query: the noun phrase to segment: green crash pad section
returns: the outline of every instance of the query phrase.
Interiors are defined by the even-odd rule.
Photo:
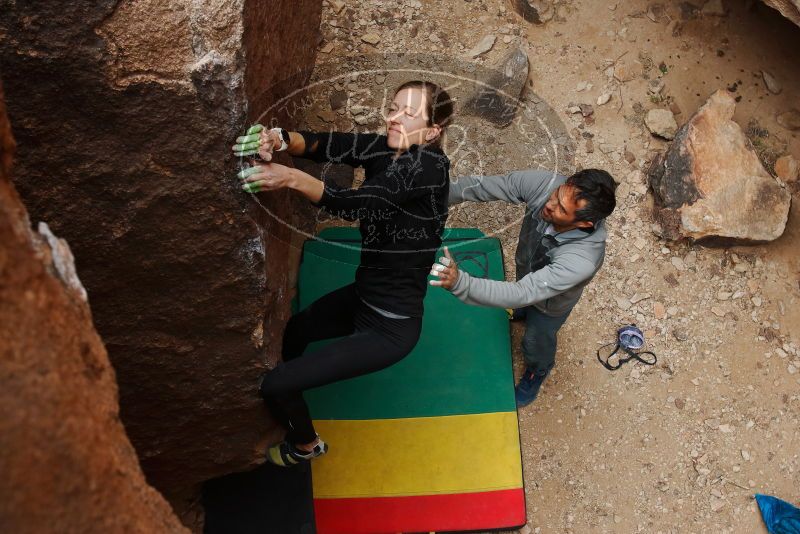
[[[428,286],[422,335],[415,349],[400,362],[382,371],[310,390],[305,393],[313,419],[388,419],[515,411],[508,317],[505,310],[466,305],[441,288]],[[357,228],[325,229],[317,238],[305,242],[298,286],[297,309],[302,309],[326,293],[353,282],[360,255],[360,235]],[[444,243],[464,270],[475,276],[504,281],[502,250],[498,239],[486,237],[477,229],[448,229],[444,236]],[[307,351],[313,351],[326,341],[310,345]]]

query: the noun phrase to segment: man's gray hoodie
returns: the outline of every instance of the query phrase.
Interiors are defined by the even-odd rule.
[[[465,201],[505,201],[517,204],[525,203],[527,207],[521,230],[516,256],[517,282],[503,282],[473,277],[463,271],[451,291],[458,298],[466,303],[493,307],[516,308],[533,305],[548,316],[559,316],[569,312],[578,301],[584,288],[603,264],[607,234],[603,220],[596,224],[593,232],[587,233],[579,228],[554,235],[558,245],[546,252],[551,263],[533,272],[530,268],[545,229],[549,223],[540,218],[541,212],[553,191],[565,182],[566,177],[552,172],[533,170],[524,170],[498,176],[464,176],[450,184],[449,199],[450,206]]]

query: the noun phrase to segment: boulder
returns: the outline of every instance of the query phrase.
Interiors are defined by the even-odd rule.
[[[305,84],[314,63],[322,0],[229,1],[145,0],[134,2],[79,0],[66,4],[18,2],[5,6],[0,21],[0,61],[4,71],[9,114],[17,129],[20,162],[15,183],[34,220],[46,220],[55,233],[69,241],[118,379],[122,419],[150,483],[161,490],[188,524],[203,480],[247,468],[263,459],[263,445],[277,434],[257,393],[257,376],[278,357],[282,330],[288,316],[300,235],[291,228],[309,228],[314,218],[308,204],[289,192],[251,196],[241,192],[230,147],[249,122],[274,120],[286,128],[297,127],[296,107],[281,98]]]
[[[55,237],[42,223],[40,234],[32,230],[27,213],[10,181],[9,173],[14,146],[0,88],[0,342],[3,346],[0,369],[0,526],[3,532],[19,534],[81,532],[128,533],[188,533],[163,497],[146,482],[134,450],[119,419],[119,407],[115,375],[105,349],[93,325],[91,313],[67,243]]]
[[[783,233],[790,209],[791,194],[765,170],[753,148],[738,125],[732,119],[735,106],[734,98],[726,91],[720,90],[713,94],[689,121],[680,128],[668,150],[653,161],[648,172],[649,182],[655,197],[655,214],[662,227],[664,237],[671,239],[687,238],[711,245],[750,244],[772,241]]]
[[[796,25],[800,26],[800,0],[763,0],[764,3],[780,12],[785,17],[792,21]]]
[[[510,125],[516,115],[521,97],[528,79],[529,65],[527,53],[521,48],[517,48],[506,57],[496,72],[477,89],[476,94],[469,98],[464,108],[465,113],[477,116],[492,123],[501,128]]]

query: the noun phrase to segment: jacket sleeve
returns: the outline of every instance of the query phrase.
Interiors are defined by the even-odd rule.
[[[529,274],[516,282],[504,282],[473,277],[461,270],[458,280],[450,292],[465,303],[490,307],[515,308],[526,306],[549,299],[585,281],[594,274],[596,267],[593,262],[577,253],[572,252],[559,255],[550,265]]]
[[[430,157],[423,157],[416,160],[413,165],[399,167],[396,171],[384,173],[372,181],[364,183],[357,189],[337,187],[331,184],[326,184],[318,205],[333,213],[343,211],[376,213],[378,211],[396,211],[408,200],[426,195],[432,195],[440,188],[448,186],[447,173],[447,163],[442,158]]]
[[[526,170],[524,171],[513,171],[505,175],[487,176],[464,176],[451,183],[449,193],[449,204],[451,205],[467,201],[477,201],[481,202],[502,200],[516,204],[521,203],[532,204],[545,192],[553,179],[557,176],[553,171]]]
[[[375,156],[375,147],[379,144],[380,136],[376,134],[360,133],[345,133],[337,132],[317,133],[305,131],[299,132],[304,138],[306,148],[303,157],[319,163],[326,162],[345,164],[355,167],[364,165],[369,158]]]

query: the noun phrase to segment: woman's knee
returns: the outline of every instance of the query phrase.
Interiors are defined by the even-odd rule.
[[[283,384],[282,375],[282,365],[279,364],[276,368],[269,371],[262,375],[259,386],[259,392],[262,398],[268,400],[275,400],[286,393],[286,389]]]

